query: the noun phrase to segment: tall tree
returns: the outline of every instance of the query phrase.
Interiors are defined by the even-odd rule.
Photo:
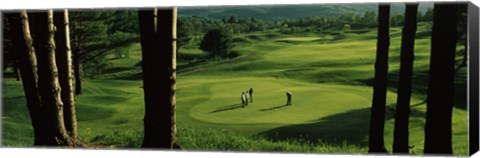
[[[384,144],[384,133],[385,111],[386,102],[387,84],[388,62],[389,36],[389,26],[390,4],[379,4],[378,21],[377,49],[376,55],[375,68],[374,89],[372,106],[371,111],[371,116],[369,138],[369,153],[385,153],[386,151]]]
[[[53,12],[51,9],[46,12],[40,12],[35,14],[34,26],[34,44],[35,50],[38,60],[38,87],[40,94],[40,98],[42,102],[43,108],[42,112],[44,113],[42,121],[42,128],[44,128],[45,132],[43,136],[45,140],[44,145],[50,145],[54,146],[61,145],[72,145],[71,140],[66,131],[64,122],[63,105],[61,98],[61,89],[58,78],[58,72],[55,59],[55,38],[54,40],[55,29],[53,19]]]
[[[409,153],[409,142],[408,144],[409,136],[408,134],[409,130],[409,122],[410,104],[411,90],[412,78],[413,66],[414,54],[415,34],[416,32],[418,3],[411,4],[406,4],[404,26],[402,32],[402,42],[401,51],[400,66],[399,83],[397,93],[397,99],[395,121],[394,131],[393,152],[396,153]]]
[[[41,110],[42,106],[38,90],[37,58],[36,57],[35,50],[33,46],[33,40],[30,34],[30,28],[29,24],[28,15],[26,11],[21,11],[21,13],[9,13],[5,14],[8,19],[10,23],[10,33],[13,47],[16,48],[14,53],[19,61],[19,64],[18,64],[22,78],[22,83],[26,98],[27,107],[29,112],[34,133],[34,145],[40,145],[44,144],[45,140],[44,135],[44,131],[41,123],[41,119],[43,118]]]
[[[64,120],[66,129],[69,135],[72,139],[72,144],[73,142],[76,146],[81,144],[80,140],[78,136],[77,126],[77,122],[75,106],[75,98],[73,82],[74,82],[73,74],[72,59],[72,55],[71,51],[70,42],[69,19],[68,12],[66,9],[61,11],[56,11],[54,14],[54,23],[56,27],[55,37],[56,47],[56,61],[58,64],[58,76],[60,85],[62,90],[61,93],[61,99],[63,103]]]
[[[74,90],[76,95],[78,95],[82,94],[82,78],[83,68],[81,62],[80,64],[79,51],[75,50],[72,50],[73,56],[73,62],[75,85],[74,83],[75,88]]]
[[[73,58],[75,73],[75,90],[76,94],[81,94],[82,90],[82,81],[86,78],[93,77],[100,74],[105,69],[108,67],[110,61],[106,60],[108,53],[114,53],[119,57],[128,56],[128,48],[130,44],[138,42],[139,38],[138,33],[138,27],[136,11],[132,10],[77,10],[69,12],[71,31],[71,39]],[[117,51],[121,49],[124,51]]]
[[[176,139],[175,108],[176,104],[175,97],[176,65],[176,14],[176,8],[168,8],[170,9],[152,10],[142,10],[138,12],[141,35],[143,82],[145,107],[144,128],[144,138],[142,147],[147,148],[172,148],[176,147]]]
[[[205,35],[200,44],[200,49],[206,52],[208,52],[211,57],[225,57],[229,55],[233,47],[232,36],[230,32],[227,29],[223,28],[216,28],[208,31]]]
[[[457,23],[458,15],[456,15],[458,4],[436,3],[434,6],[434,10],[431,43],[430,71],[429,76],[427,108],[426,117],[424,153],[431,153],[452,154],[452,113],[454,97],[454,65],[457,37]]]
[[[106,34],[108,29],[105,23],[106,16],[103,12],[95,11],[81,11],[80,10],[71,12],[70,18],[71,22],[70,26],[72,27],[71,36],[72,34],[71,42],[73,59],[73,63],[75,83],[75,94],[78,95],[82,94],[82,85],[85,74],[84,73],[84,57],[87,52],[90,52],[96,49],[106,48],[109,41]]]

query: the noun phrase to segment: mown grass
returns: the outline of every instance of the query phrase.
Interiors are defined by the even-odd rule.
[[[367,147],[370,112],[376,43],[376,30],[348,31],[336,34],[326,33],[322,34],[308,33],[293,35],[270,33],[239,34],[235,36],[236,44],[234,50],[241,55],[232,59],[209,61],[193,42],[180,49],[180,55],[177,86],[177,111],[178,141],[187,150],[204,150],[294,152],[366,153]],[[85,80],[84,94],[77,96],[78,126],[81,139],[92,147],[109,148],[135,148],[141,145],[143,126],[143,93],[139,61],[141,57],[139,44],[131,45],[129,58],[110,59],[114,66],[95,80]],[[412,111],[410,119],[410,135],[411,153],[418,154],[423,153],[423,138],[425,118],[425,95],[428,78],[430,42],[429,37],[424,35],[429,29],[427,25],[420,23],[417,33],[421,35],[416,40],[413,82]],[[33,142],[31,128],[20,82],[9,79],[4,80],[3,133],[3,145],[12,146],[30,146]],[[456,76],[456,94],[452,125],[453,131],[453,146],[455,155],[467,155],[467,144],[466,75],[466,68],[460,68]],[[393,109],[395,105],[398,76],[401,32],[401,28],[392,28],[389,64],[389,88],[387,98],[388,110],[384,136],[387,148],[391,151],[393,136]],[[254,87],[254,101],[246,108],[240,107],[240,93]],[[293,106],[286,106],[285,91],[293,92]]]

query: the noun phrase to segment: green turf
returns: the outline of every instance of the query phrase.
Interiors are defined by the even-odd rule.
[[[293,35],[270,33],[235,34],[236,46],[233,50],[241,53],[237,58],[211,61],[204,60],[206,55],[193,42],[179,50],[185,60],[179,61],[177,88],[177,123],[179,130],[178,138],[185,148],[191,150],[279,151],[316,152],[366,153],[368,146],[368,135],[376,45],[376,30],[347,31],[340,34],[319,33],[308,33]],[[112,68],[95,80],[86,80],[84,86],[84,94],[77,96],[78,126],[81,139],[90,144],[106,147],[138,147],[141,143],[143,128],[143,95],[140,64],[141,54],[140,44],[130,46],[130,57],[110,60]],[[425,114],[425,95],[428,79],[430,40],[429,36],[423,36],[416,39],[413,81],[412,112],[410,118],[410,137],[411,153],[419,154],[423,153],[423,145]],[[3,128],[3,145],[14,146],[28,146],[33,143],[31,128],[20,82],[5,78],[3,82],[4,87]],[[455,155],[467,155],[467,145],[466,76],[466,67],[457,71],[455,107],[453,114],[453,146]],[[396,101],[396,87],[398,83],[398,76],[401,32],[401,28],[392,28],[389,64],[389,86],[387,98],[387,104],[390,110],[386,112],[385,137],[386,148],[391,151],[394,119],[392,109]],[[251,87],[254,89],[254,101],[245,108],[241,107],[240,95]],[[291,91],[293,95],[293,106],[286,106],[286,91]],[[420,22],[417,34],[423,35],[429,28]]]

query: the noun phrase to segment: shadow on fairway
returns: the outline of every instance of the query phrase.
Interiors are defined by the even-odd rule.
[[[240,108],[242,108],[242,104],[231,104],[233,105],[229,105],[217,108],[217,109],[209,113],[209,114],[219,112],[232,110]]]
[[[261,133],[258,135],[273,141],[290,140],[297,140],[301,142],[306,141],[314,144],[323,143],[321,144],[341,145],[345,143],[350,145],[367,146],[368,144],[368,140],[370,121],[370,108],[365,108],[361,109],[357,109],[324,117],[304,124],[291,125],[275,128]],[[424,112],[414,109],[412,109],[410,117],[420,118],[425,116]],[[394,118],[394,112],[386,112],[386,121]],[[415,119],[414,122],[421,121],[421,119]],[[284,118],[288,120],[288,117]]]
[[[467,106],[467,87],[467,81],[466,76],[456,74],[454,82],[454,106],[458,108],[466,110]],[[428,92],[428,82],[429,70],[423,70],[418,72],[414,72],[412,78],[412,95],[416,95],[425,100]],[[388,73],[388,88],[393,91],[397,92],[399,74],[397,70],[393,73]],[[374,78],[370,78],[365,80],[357,80],[357,81],[369,86],[373,86]],[[411,106],[416,106],[424,104],[425,102],[417,103]]]
[[[260,111],[268,111],[275,110],[280,108],[287,107],[287,105],[285,104],[284,105],[276,106],[271,108],[263,109],[258,110]]]
[[[133,72],[135,73],[125,75],[117,76],[119,77],[115,77],[112,79],[127,80],[142,80],[143,78],[143,76],[141,72]]]

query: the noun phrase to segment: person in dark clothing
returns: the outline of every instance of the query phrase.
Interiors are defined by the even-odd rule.
[[[245,94],[245,99],[246,97],[245,104],[248,105],[249,100],[248,95],[248,91],[246,91]]]
[[[253,88],[250,88],[249,91],[250,101],[252,104],[253,100]]]
[[[287,104],[285,105],[291,105],[292,95],[290,91],[287,91],[286,96],[287,94]]]

